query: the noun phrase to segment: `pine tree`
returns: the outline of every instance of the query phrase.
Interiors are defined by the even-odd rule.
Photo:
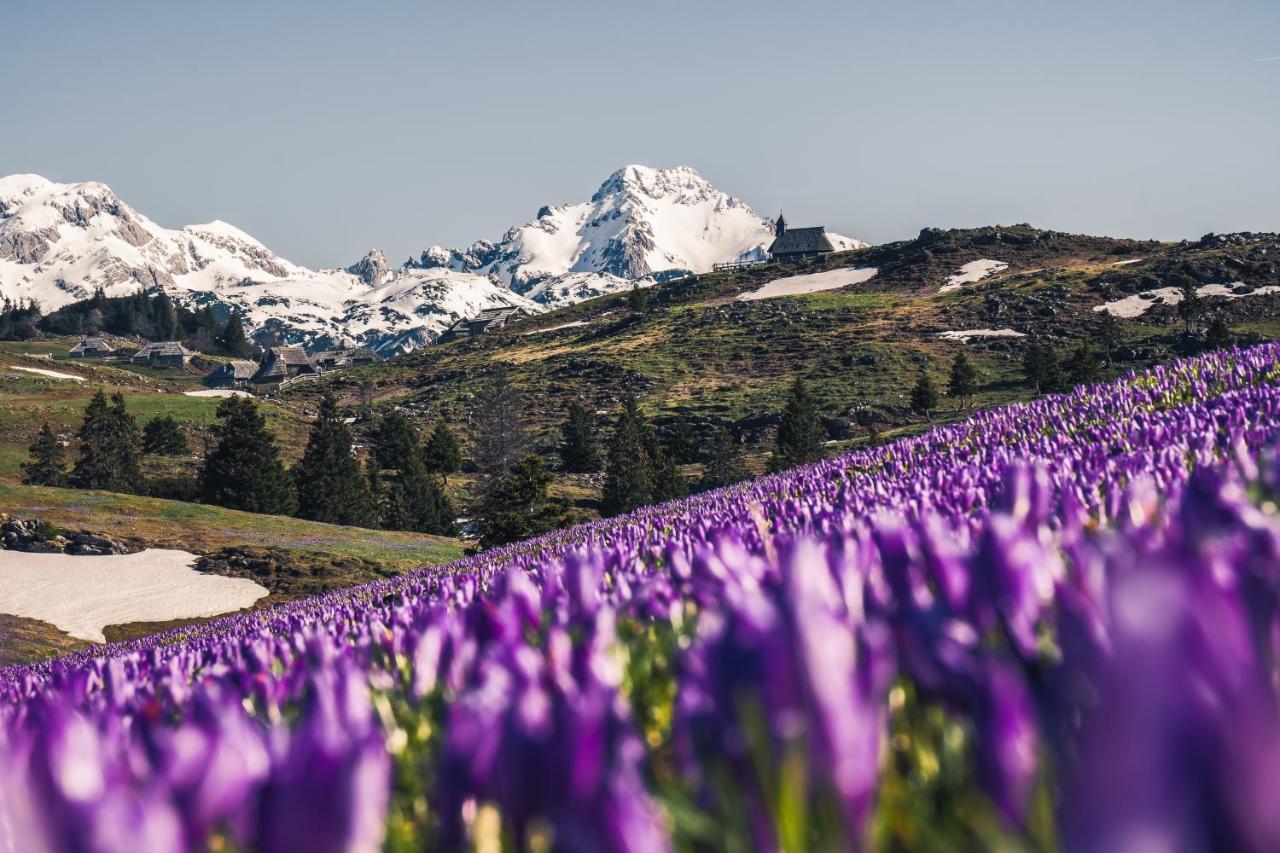
[[[77,459],[70,478],[71,484],[79,488],[108,490],[124,492],[136,492],[143,485],[138,457],[139,437],[135,422],[126,410],[124,398],[120,393],[114,394],[109,402],[104,392],[99,390],[86,407],[83,422],[78,432],[79,448]]]
[[[1039,394],[1055,392],[1061,390],[1066,381],[1055,350],[1048,343],[1034,342],[1028,346],[1024,355],[1023,366],[1024,375],[1029,385]]]
[[[46,421],[29,449],[30,461],[23,465],[24,483],[32,485],[53,486],[66,486],[67,476],[63,445]]]
[[[154,336],[156,340],[166,341],[175,340],[179,333],[179,327],[177,315],[173,303],[164,291],[160,290],[154,299],[149,303],[153,317]]]
[[[252,350],[246,334],[244,324],[240,312],[233,310],[222,333],[220,344],[223,350],[229,355],[239,358],[247,358]]]
[[[627,398],[617,419],[608,452],[601,510],[603,516],[610,517],[630,511],[651,502],[654,491],[653,473],[646,447],[646,426],[640,414],[634,398]]]
[[[823,439],[825,435],[816,403],[802,379],[797,378],[793,384],[778,427],[775,442],[775,447],[769,462],[769,471],[778,471],[816,461],[823,457]]]
[[[297,505],[293,482],[283,467],[274,435],[266,426],[264,418],[253,400],[241,397],[230,397],[221,402],[217,411],[218,422],[213,428],[215,446],[205,457],[198,479],[203,502],[246,511],[280,515],[292,515]]]
[[[750,475],[743,463],[738,443],[729,431],[723,428],[718,428],[711,437],[710,454],[697,485],[697,490],[701,492],[724,487],[749,479]]]
[[[650,426],[645,427],[645,450],[651,475],[652,490],[647,503],[656,503],[683,497],[688,494],[688,484],[677,466],[674,458],[664,448],[656,431]]]
[[[1199,295],[1195,282],[1187,281],[1180,288],[1180,299],[1177,309],[1179,317],[1184,321],[1186,333],[1189,335],[1193,333],[1198,322],[1207,309],[1206,299]]]
[[[958,399],[962,407],[967,404],[967,400],[977,391],[977,373],[963,351],[956,356],[951,366],[947,390],[947,395],[952,398]]]
[[[565,471],[572,473],[588,473],[600,471],[601,462],[593,415],[577,400],[571,402],[567,416],[561,427],[561,441],[559,447],[559,454]]]
[[[177,421],[170,415],[154,417],[144,425],[142,436],[142,448],[144,453],[171,456],[185,455],[188,451],[188,445],[186,437]]]
[[[1231,347],[1233,339],[1231,329],[1222,311],[1214,314],[1206,330],[1205,337],[1205,347],[1211,350],[1219,350]]]
[[[1097,381],[1100,375],[1100,366],[1099,361],[1088,340],[1081,338],[1065,365],[1068,378],[1072,384],[1089,384]]]
[[[506,365],[501,365],[477,402],[475,413],[473,457],[483,479],[481,489],[485,489],[502,479],[514,464],[525,456],[529,441],[523,425],[523,398],[511,382]]]
[[[1108,311],[1102,311],[1097,330],[1097,337],[1105,356],[1108,368],[1114,367],[1114,351],[1122,341],[1122,330],[1119,322],[1115,315]]]
[[[343,420],[333,393],[327,390],[322,399],[301,460],[292,469],[298,500],[297,515],[302,518],[329,523],[368,527],[373,526],[376,520],[367,480],[362,474],[353,450],[354,438]]]
[[[911,391],[910,402],[912,411],[923,414],[932,420],[932,412],[938,407],[938,394],[927,371],[922,368]]]
[[[388,529],[406,530],[446,535],[454,529],[454,512],[444,492],[441,476],[429,471],[424,461],[424,454],[416,428],[402,413],[393,411],[383,416],[374,432],[369,469],[370,491],[376,501],[380,525]]]
[[[686,418],[678,418],[672,426],[667,436],[666,447],[668,452],[677,464],[688,464],[700,461],[699,443],[691,422]]]
[[[486,494],[479,511],[479,540],[484,547],[492,547],[529,538],[557,528],[564,523],[565,513],[563,503],[548,500],[548,487],[554,478],[536,455],[529,455],[515,464],[508,473]]]
[[[462,470],[462,455],[457,439],[444,421],[440,420],[436,424],[431,433],[424,449],[424,460],[429,470],[446,475]]]

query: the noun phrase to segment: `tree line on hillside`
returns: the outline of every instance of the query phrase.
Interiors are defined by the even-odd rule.
[[[162,289],[150,294],[141,289],[129,296],[108,297],[100,287],[90,298],[72,303],[47,314],[43,314],[37,302],[3,300],[0,304],[0,340],[28,340],[40,333],[69,336],[107,333],[122,336],[135,336],[154,341],[182,340],[197,351],[248,358],[256,349],[247,337],[242,316],[233,310],[225,322],[219,320],[210,306],[203,306],[195,310],[176,304]]]
[[[170,477],[144,478],[140,463],[143,454],[180,455],[187,452],[186,437],[177,421],[167,416],[152,419],[140,430],[122,395],[98,391],[86,406],[77,438],[76,458],[68,471],[64,445],[46,422],[30,447],[30,459],[24,466],[24,483],[106,490],[202,502],[244,511],[294,516],[322,522],[450,535],[455,531],[455,513],[445,493],[445,477],[461,467],[460,449],[454,436],[441,422],[424,444],[412,423],[400,412],[387,412],[375,424],[369,453],[363,469],[354,451],[354,437],[331,393],[323,395],[301,460],[286,470],[277,440],[256,402],[246,397],[229,397],[220,403],[211,441],[194,480]]]

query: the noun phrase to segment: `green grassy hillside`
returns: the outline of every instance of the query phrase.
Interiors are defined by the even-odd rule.
[[[1237,235],[1175,245],[1064,234],[1016,226],[955,231],[926,231],[913,240],[830,256],[798,267],[764,266],[688,278],[647,289],[644,308],[634,311],[628,293],[604,297],[525,320],[495,334],[433,346],[384,363],[334,375],[323,382],[289,390],[282,399],[300,405],[328,384],[352,405],[371,398],[376,408],[398,406],[429,422],[441,416],[465,434],[474,427],[476,390],[500,362],[526,395],[528,420],[544,453],[553,451],[556,427],[573,397],[600,413],[602,428],[624,394],[635,394],[660,428],[682,418],[705,436],[713,425],[730,427],[746,441],[758,469],[786,389],[796,375],[810,381],[821,404],[834,449],[865,440],[849,420],[851,407],[871,406],[889,435],[921,429],[928,424],[909,410],[908,391],[922,369],[942,388],[953,356],[964,350],[979,371],[979,392],[964,412],[948,400],[934,420],[961,417],[969,410],[1024,399],[1032,393],[1021,378],[1022,352],[1033,337],[1055,343],[1064,355],[1077,339],[1097,335],[1100,304],[1153,288],[1243,282],[1252,287],[1280,285],[1274,257],[1280,246],[1276,235]],[[1116,350],[1112,373],[1170,358],[1188,349],[1175,308],[1158,304],[1137,319],[1119,322],[1123,345]],[[779,277],[841,268],[874,266],[879,273],[866,283],[838,290],[748,302],[737,298]],[[1210,309],[1224,312],[1238,337],[1252,339],[1280,334],[1280,294],[1235,299],[1209,298]],[[947,278],[968,262],[984,259],[1001,261],[1009,267],[975,284],[939,293]],[[1010,328],[1028,337],[975,339],[965,343],[941,338],[944,331]]]

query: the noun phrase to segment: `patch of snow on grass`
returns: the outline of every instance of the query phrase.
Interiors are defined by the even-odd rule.
[[[531,331],[522,332],[521,336],[535,335],[565,329],[578,327],[586,325],[588,321],[581,320],[577,321],[573,321],[549,327],[531,330]]]
[[[982,259],[965,264],[954,274],[948,277],[938,292],[943,293],[952,291],[965,285],[978,282],[996,273],[1008,268],[1008,263],[989,259]]]
[[[86,381],[84,377],[69,374],[45,369],[11,365],[6,368],[8,369],[20,371],[36,374],[50,378],[81,382]]]
[[[1146,258],[1137,258],[1115,262],[1110,265],[1113,267],[1123,267],[1143,262]]]
[[[1139,317],[1155,304],[1176,305],[1182,301],[1182,294],[1180,288],[1166,287],[1141,292],[1094,307],[1093,312],[1107,312],[1117,317],[1128,319]],[[1263,286],[1244,293],[1236,293],[1235,289],[1244,286],[1240,283],[1223,284],[1214,283],[1199,287],[1196,291],[1199,296],[1235,299],[1280,292],[1280,286]]]
[[[1024,337],[1024,334],[1008,328],[999,329],[956,330],[940,332],[938,336],[946,340],[958,341],[966,343],[972,338],[983,337],[989,338],[1012,337]]]
[[[184,551],[151,549],[133,555],[77,556],[62,554],[34,554],[0,549],[0,613],[47,622],[74,637],[91,642],[105,643],[104,627],[139,622],[158,622],[214,616],[246,608],[269,592],[252,580],[203,574],[192,569],[197,556]]]
[[[753,301],[818,292],[864,283],[874,278],[878,272],[878,268],[845,268],[818,273],[786,277],[771,281],[754,291],[740,295],[737,301]]]
[[[213,398],[241,397],[252,398],[253,394],[242,390],[224,389],[206,389],[202,390],[190,391],[183,392],[185,396]]]

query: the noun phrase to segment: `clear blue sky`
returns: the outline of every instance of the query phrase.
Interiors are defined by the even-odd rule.
[[[101,180],[160,224],[171,226],[220,218],[247,230],[288,258],[313,266],[347,264],[375,246],[399,261],[431,243],[461,245],[528,220],[540,205],[584,199],[621,164],[688,165],[761,210],[876,241],[907,237],[924,225],[955,226],[1029,221],[1042,227],[1144,237],[1196,237],[1208,231],[1280,229],[1280,61],[1254,61],[1280,55],[1280,4],[1272,0],[863,0],[856,2],[496,2],[58,2],[3,0],[4,95],[0,102],[0,173],[34,171],[56,180]]]

